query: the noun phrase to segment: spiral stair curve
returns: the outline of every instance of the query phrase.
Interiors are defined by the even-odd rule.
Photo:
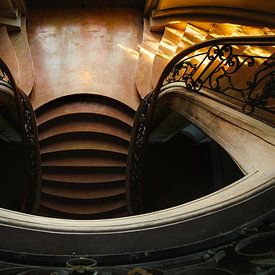
[[[125,174],[127,155],[134,113],[130,107],[114,99],[103,96],[88,94],[74,94],[53,100],[36,109],[38,132],[42,164],[42,186],[40,204],[38,215],[65,218],[87,219],[98,218],[108,218],[124,216],[128,215],[126,199]]]

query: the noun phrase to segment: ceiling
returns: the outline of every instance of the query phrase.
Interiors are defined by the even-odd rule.
[[[53,6],[74,7],[126,7],[143,8],[144,6],[145,0],[102,0],[98,1],[92,0],[27,0],[27,6],[32,7],[42,7],[46,6],[49,7]]]

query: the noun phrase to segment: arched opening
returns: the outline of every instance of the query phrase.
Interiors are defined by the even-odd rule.
[[[178,113],[174,111],[170,110],[154,127],[150,135],[146,153],[144,193],[144,212],[149,212],[167,208],[192,201],[216,191],[240,179],[243,175],[239,167],[227,152],[216,142],[204,133],[201,129]]]

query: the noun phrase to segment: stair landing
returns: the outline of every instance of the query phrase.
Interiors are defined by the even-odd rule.
[[[104,9],[96,8],[86,9],[68,8],[56,9],[44,8],[42,9],[30,9],[29,13],[28,30],[29,41],[36,73],[36,81],[31,100],[35,109],[49,101],[64,95],[80,93],[87,93],[104,95],[120,101],[134,109],[140,104],[139,96],[135,86],[135,73],[142,36],[142,16],[141,11],[129,8],[112,9],[114,8]]]

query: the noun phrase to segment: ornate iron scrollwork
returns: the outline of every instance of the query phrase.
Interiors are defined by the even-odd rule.
[[[20,93],[20,98],[23,114],[23,123],[25,132],[24,135],[24,140],[26,160],[26,188],[25,186],[26,198],[24,208],[24,210],[28,212],[32,212],[37,198],[37,189],[39,185],[39,177],[40,163],[37,162],[39,154],[38,150],[38,145],[37,140],[38,140],[35,126],[34,115],[31,107],[27,98],[24,94]]]
[[[252,106],[251,111],[252,113],[254,110],[254,106],[263,108],[264,109],[271,112],[271,113],[275,114],[275,107],[269,107],[268,104],[268,100],[274,98],[275,98],[275,74],[271,74],[269,79],[265,82],[264,86],[260,95],[256,95],[256,97],[247,99],[249,100],[249,106]],[[245,110],[246,105],[244,105],[243,109]],[[273,62],[273,67],[275,64],[275,62]]]
[[[271,99],[275,98],[274,78],[275,76],[275,59],[272,54],[271,56],[248,55],[240,53],[237,45],[214,45],[207,48],[203,48],[203,52],[185,57],[175,64],[164,81],[163,85],[178,81],[183,82],[188,90],[195,92],[201,92],[203,89],[218,94],[222,94],[230,98],[238,101],[242,103],[242,111],[247,114],[251,114],[258,108],[273,114],[275,114],[275,105],[273,101],[271,104]]]
[[[152,108],[154,96],[154,93],[151,93],[150,96],[145,99],[141,105],[138,112],[139,114],[135,127],[136,130],[131,155],[132,156],[130,168],[131,170],[129,183],[130,187],[130,192],[132,208],[134,213],[139,213],[141,206],[141,185],[143,181],[143,162],[144,152],[147,141],[149,130],[149,125],[151,120],[150,118],[152,114]]]

